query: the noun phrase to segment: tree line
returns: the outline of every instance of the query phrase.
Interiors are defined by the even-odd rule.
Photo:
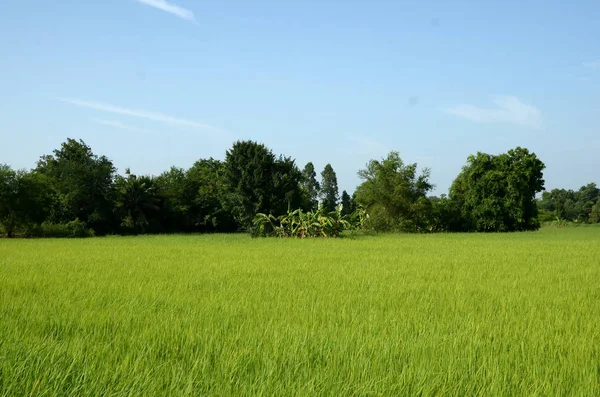
[[[339,193],[336,173],[330,163],[318,174],[311,161],[300,169],[293,158],[275,154],[264,144],[252,141],[236,141],[226,153],[224,160],[200,159],[188,169],[173,167],[157,176],[136,175],[128,169],[120,176],[109,158],[95,154],[85,142],[70,138],[51,154],[42,156],[32,170],[13,170],[9,165],[0,165],[0,224],[6,236],[80,236],[118,234],[213,232],[255,231],[257,214],[273,219],[297,211],[307,213],[339,213],[339,223],[353,218],[362,230],[414,232],[482,232],[535,230],[549,213],[589,222],[598,222],[598,190],[592,184],[578,192],[552,190],[543,194],[541,200],[536,200],[536,194],[544,190],[543,164],[534,153],[519,147],[499,155],[480,153],[471,156],[453,183],[448,195],[431,196],[430,169],[419,170],[416,164],[406,164],[397,152],[392,151],[383,159],[369,161],[358,173],[362,182],[352,195],[345,191]]]

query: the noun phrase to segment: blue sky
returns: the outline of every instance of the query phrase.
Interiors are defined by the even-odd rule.
[[[320,171],[330,161],[337,173],[341,189],[352,191],[359,182],[356,172],[370,159],[383,157],[391,150],[398,150],[405,161],[431,168],[437,194],[445,193],[469,154],[479,151],[498,153],[520,145],[531,149],[546,163],[546,187],[578,188],[591,181],[600,182],[600,1],[354,1],[350,0],[262,1],[130,0],[74,1],[21,0],[2,3],[0,15],[0,90],[0,161],[16,168],[32,168],[40,155],[48,154],[68,137],[84,139],[96,153],[109,156],[122,173],[127,166],[139,174],[157,174],[173,165],[186,168],[199,158],[222,158],[235,139],[253,139],[264,143],[276,152],[294,157],[300,167],[312,160]]]

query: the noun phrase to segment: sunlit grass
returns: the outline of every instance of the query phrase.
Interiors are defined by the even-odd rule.
[[[263,395],[267,396],[348,395],[539,395],[600,396],[600,229],[594,228],[545,229],[535,233],[479,235],[401,235],[323,240],[251,239],[243,235],[114,237],[79,240],[0,240],[0,395],[122,396],[173,395]]]

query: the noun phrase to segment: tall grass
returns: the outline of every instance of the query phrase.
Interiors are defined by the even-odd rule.
[[[93,396],[200,395],[222,396],[473,395],[566,395],[600,396],[600,228],[545,229],[537,233],[472,235],[396,235],[350,239],[303,240],[253,239],[247,236],[160,236],[101,238],[85,240],[0,240],[0,396]]]

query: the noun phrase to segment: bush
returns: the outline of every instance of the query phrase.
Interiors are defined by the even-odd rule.
[[[95,234],[93,229],[87,228],[85,223],[77,218],[76,220],[63,224],[58,224],[45,222],[29,231],[29,235],[33,237],[42,237],[65,238],[78,238],[93,237]]]

